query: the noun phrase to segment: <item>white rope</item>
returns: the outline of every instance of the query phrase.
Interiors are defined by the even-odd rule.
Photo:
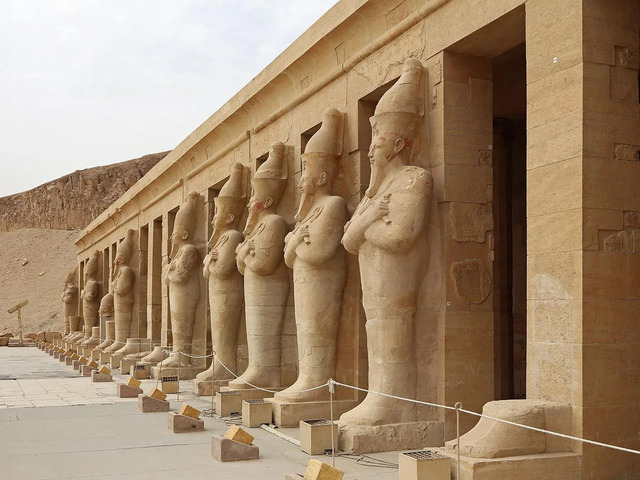
[[[460,408],[459,411],[470,415],[489,419],[495,421],[543,433],[567,439],[625,452],[640,455],[640,451],[618,446],[595,441],[560,433],[521,424],[507,420],[475,412]],[[454,407],[416,400],[369,390],[330,380],[329,383],[360,391],[378,395],[399,400],[411,402],[418,404],[451,410],[457,410]]]

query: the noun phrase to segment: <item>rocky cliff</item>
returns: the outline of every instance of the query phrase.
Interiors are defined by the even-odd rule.
[[[25,228],[68,230],[82,229],[118,198],[163,158],[170,152],[162,152],[119,163],[77,171],[28,191],[0,198],[0,231],[10,231]]]

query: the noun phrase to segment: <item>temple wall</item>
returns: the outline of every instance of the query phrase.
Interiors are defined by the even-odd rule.
[[[161,271],[168,258],[175,214],[190,190],[202,195],[195,242],[202,258],[206,255],[214,199],[236,161],[248,166],[252,176],[275,140],[286,144],[289,181],[278,211],[293,228],[301,168],[300,156],[309,138],[319,127],[324,109],[332,106],[345,114],[343,156],[333,193],[346,199],[352,214],[369,182],[370,117],[382,95],[399,76],[404,59],[415,56],[426,66],[424,123],[413,148],[412,163],[430,170],[434,180],[428,231],[428,268],[420,289],[414,343],[418,368],[417,399],[480,410],[487,401],[526,393],[527,398],[557,401],[574,406],[573,433],[638,449],[640,350],[637,238],[640,225],[639,180],[640,111],[638,101],[638,2],[619,1],[615,9],[595,0],[521,0],[341,1],[263,71],[82,232],[77,242],[79,262],[84,262],[95,248],[111,254],[104,267],[112,264],[115,244],[133,227],[142,241],[130,264],[137,272],[134,333],[165,345],[171,344],[171,319],[167,285],[162,284]],[[496,248],[504,212],[495,204],[496,181],[506,160],[495,138],[495,117],[509,117],[519,99],[502,91],[511,82],[526,82],[526,195],[523,177],[515,187],[521,209],[510,235],[519,235],[516,251],[526,251],[526,264],[515,265],[528,281],[512,285],[527,297],[513,308],[514,334],[520,344],[506,348],[503,309],[510,298],[494,289],[504,284],[504,272],[495,266]],[[357,258],[350,255],[339,336],[336,381],[367,388],[366,334]],[[293,295],[291,288],[282,341],[282,379],[287,384],[296,380],[297,356]],[[619,474],[639,469],[635,459],[575,445],[573,450],[584,453],[585,478],[613,478],[598,470],[606,458],[615,458]],[[202,279],[193,353],[204,354],[210,342],[206,282]],[[526,77],[494,76],[496,56],[521,46],[521,63],[526,59]],[[420,406],[417,419],[445,421],[445,440],[455,434],[455,414]],[[244,322],[239,335],[238,358],[239,374],[247,364]],[[477,420],[462,416],[462,431],[469,430]],[[363,398],[352,391],[338,391],[343,398]],[[505,373],[515,361],[512,379]]]

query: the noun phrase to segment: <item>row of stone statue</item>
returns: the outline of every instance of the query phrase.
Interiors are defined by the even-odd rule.
[[[344,116],[335,109],[326,110],[320,130],[311,137],[302,156],[302,171],[295,227],[290,231],[284,218],[277,213],[288,179],[285,145],[279,142],[272,144],[267,161],[255,171],[246,224],[242,233],[239,224],[247,204],[245,196],[248,168],[236,162],[229,179],[214,200],[216,210],[208,252],[202,264],[193,241],[200,196],[192,191],[176,215],[171,241],[170,263],[163,268],[163,277],[168,287],[174,352],[161,362],[162,366],[188,365],[189,360],[178,352],[190,353],[196,310],[200,301],[200,267],[208,281],[212,343],[218,360],[196,378],[203,380],[227,380],[230,388],[243,389],[256,385],[280,391],[274,397],[285,402],[325,401],[326,391],[308,389],[325,383],[335,375],[337,339],[347,272],[346,252],[358,255],[366,322],[370,390],[416,398],[416,369],[413,344],[417,292],[427,259],[426,231],[432,186],[431,174],[423,168],[409,165],[412,143],[423,121],[423,67],[417,59],[406,60],[400,79],[381,97],[371,121],[373,131],[370,151],[371,172],[370,185],[350,220],[345,199],[332,195],[332,187],[342,156]],[[117,249],[110,295],[104,297],[101,308],[97,303],[97,254],[88,261],[85,270],[86,280],[82,296],[85,327],[84,342],[89,341],[90,327],[97,325],[99,309],[107,310],[109,299],[114,299],[115,340],[106,350],[130,355],[138,353],[125,347],[132,316],[134,272],[128,265],[132,253],[134,232],[130,230]],[[393,402],[388,398],[369,394],[360,405],[341,416],[341,422],[359,425],[375,425],[416,421],[415,404]],[[288,387],[281,384],[281,336],[290,284],[287,267],[292,269],[299,364],[297,381]],[[243,309],[246,317],[248,368],[236,379],[228,370],[236,372],[236,343]],[[141,360],[163,360],[152,355]]]

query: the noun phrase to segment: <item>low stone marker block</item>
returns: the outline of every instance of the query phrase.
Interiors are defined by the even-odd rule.
[[[89,361],[86,357],[82,356],[78,360],[81,365],[88,365]]]
[[[111,374],[111,370],[105,365],[103,365],[99,368],[99,372],[103,374],[109,375]]]
[[[219,461],[223,462],[249,460],[259,459],[259,448],[254,445],[249,445],[216,435],[212,437],[212,442],[211,451],[212,457]]]
[[[60,356],[60,352],[58,351],[54,351],[53,354],[54,359],[58,359]]]
[[[215,403],[216,405],[216,413],[222,417],[227,417],[234,413],[242,413],[242,397],[240,393],[229,391],[221,391],[216,393]]]
[[[231,425],[223,437],[225,438],[248,445],[251,445],[254,439],[254,437],[245,431],[237,425]]]
[[[90,360],[88,364],[89,367],[96,368],[96,370],[99,366],[99,365],[96,361]]]
[[[178,414],[190,417],[194,419],[198,419],[201,412],[193,407],[187,404],[183,404],[179,410]]]
[[[137,365],[131,365],[129,369],[129,374],[133,377],[139,379],[145,379],[149,377],[151,370],[151,364],[139,364]]]
[[[263,424],[270,424],[272,421],[272,404],[262,399],[248,399],[242,401],[242,425],[251,428],[256,428]]]
[[[72,363],[74,370],[80,370],[80,365],[79,360],[73,360],[73,363]]]
[[[91,378],[92,382],[109,382],[113,381],[112,375],[108,374],[102,373],[94,369],[91,373]]]
[[[138,395],[138,407],[139,411],[143,413],[166,412],[170,411],[170,405],[168,401],[155,398],[142,394]]]
[[[141,382],[137,379],[133,378],[129,378],[126,383],[126,385],[135,388],[140,388],[141,384]]]
[[[73,353],[71,356],[72,360],[78,360],[79,362],[80,357],[77,353]]]
[[[324,454],[325,450],[331,450],[332,446],[332,429],[333,431],[333,448],[338,450],[338,427],[334,422],[333,429],[330,420],[319,419],[319,420],[300,421],[300,449],[304,452],[311,455],[320,455]]]
[[[327,464],[315,459],[311,459],[309,463],[303,478],[306,480],[343,480],[344,472]]]
[[[60,354],[58,358],[60,362],[65,362],[67,357],[63,354]]]
[[[183,433],[199,431],[204,431],[204,421],[197,418],[194,418],[174,412],[168,412],[168,428],[174,433]]]
[[[142,388],[134,387],[120,383],[118,383],[117,388],[117,394],[118,398],[138,398],[143,392]]]
[[[69,366],[72,365],[73,361],[74,360],[70,357],[66,357],[65,362],[65,364]]]
[[[86,377],[90,377],[93,371],[97,370],[96,368],[88,366],[89,365],[80,365],[80,372],[82,376]]]

